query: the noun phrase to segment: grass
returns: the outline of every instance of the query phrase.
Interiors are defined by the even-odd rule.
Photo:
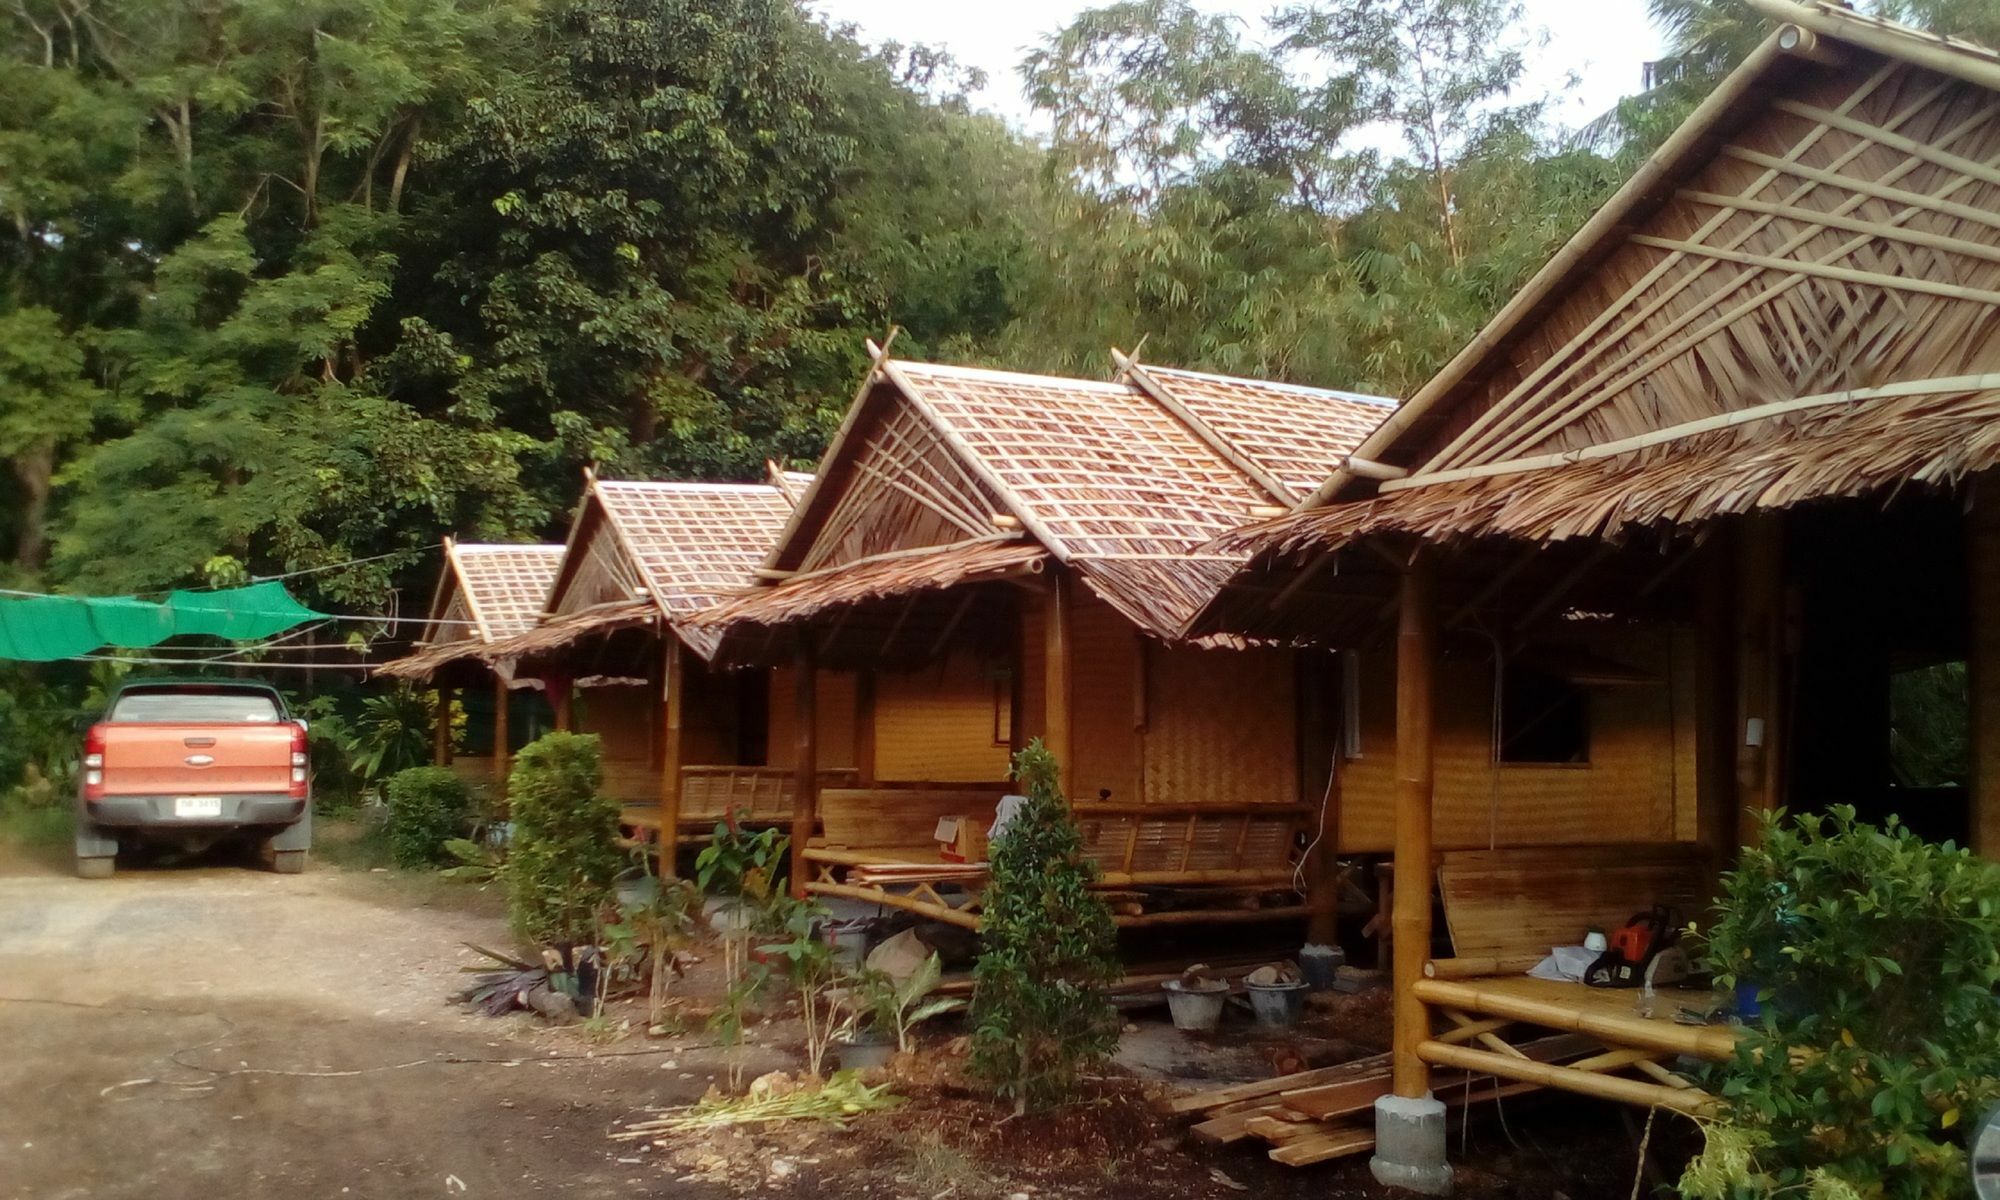
[[[999,1181],[970,1155],[948,1144],[937,1130],[929,1130],[920,1135],[910,1146],[902,1174],[917,1195],[934,1196],[949,1192],[956,1197],[975,1197],[994,1194],[999,1191]]]
[[[8,798],[0,798],[0,840],[25,849],[51,849],[68,845],[73,836],[73,813],[69,804],[37,805],[23,805]]]
[[[331,815],[315,814],[313,855],[328,864],[352,870],[365,871],[393,866],[386,822],[364,808],[351,814]]]

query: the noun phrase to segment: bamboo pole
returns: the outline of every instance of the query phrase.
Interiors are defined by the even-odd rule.
[[[1415,991],[1429,1004],[1515,1020],[1563,1032],[1583,1034],[1616,1046],[1640,1047],[1675,1054],[1685,1054],[1711,1061],[1727,1061],[1734,1053],[1735,1035],[1725,1028],[1713,1026],[1688,1026],[1575,1004],[1563,1004],[1476,981],[1424,979],[1415,984]],[[1593,990],[1587,998],[1601,1002],[1602,998]]]
[[[1071,760],[1073,683],[1072,638],[1073,595],[1068,571],[1064,569],[1050,573],[1044,616],[1045,659],[1044,664],[1044,745],[1055,758],[1063,779],[1074,778],[1074,766]]]
[[[1739,844],[1749,844],[1757,834],[1757,814],[1776,805],[1775,780],[1781,722],[1778,702],[1781,677],[1782,525],[1778,513],[1759,513],[1745,518],[1738,541],[1737,652],[1738,678],[1735,727],[1733,731]]]
[[[1424,963],[1430,959],[1431,919],[1434,688],[1437,622],[1433,565],[1420,548],[1404,570],[1401,583],[1397,670],[1396,805],[1394,869],[1392,978],[1394,1015],[1393,1078],[1395,1095],[1419,1099],[1429,1094],[1429,1070],[1418,1049],[1430,1038],[1429,1013],[1416,991]]]
[[[1435,958],[1424,964],[1423,974],[1426,979],[1458,980],[1507,975],[1524,974],[1542,961],[1543,955],[1515,957],[1489,956]]]
[[[494,778],[504,797],[510,769],[509,690],[506,680],[496,674],[494,685],[494,726],[492,755]]]
[[[1972,739],[1971,843],[1975,851],[1988,859],[2000,858],[2000,471],[1990,471],[1976,480],[1971,491],[1967,522],[1966,561],[1971,592],[1968,666]]]
[[[662,686],[662,754],[658,801],[661,836],[659,842],[658,876],[661,880],[676,878],[678,835],[682,805],[684,742],[685,663],[681,640],[669,629],[663,629],[664,648]]]
[[[1766,16],[1818,34],[1945,73],[1989,89],[2000,90],[2000,63],[1996,63],[1993,51],[1955,39],[1921,33],[1875,18],[1830,6],[1797,4],[1788,0],[1749,0],[1750,6]]]
[[[451,739],[454,690],[448,687],[438,687],[436,691],[436,709],[433,726],[433,754],[434,766],[449,766],[452,761],[452,748]]]
[[[1726,863],[1738,844],[1738,820],[1731,757],[1735,739],[1731,679],[1735,669],[1734,646],[1730,623],[1736,551],[1727,537],[1732,531],[1726,527],[1714,530],[1715,535],[1704,551],[1705,567],[1698,572],[1694,656],[1694,795],[1696,839],[1710,850],[1714,863]]]
[[[807,844],[816,830],[818,816],[817,731],[817,667],[816,654],[809,632],[802,632],[796,657],[793,683],[795,711],[794,805],[791,824],[790,869],[792,894],[799,899],[806,898],[809,866],[806,856]]]
[[[1654,1083],[1576,1070],[1571,1068],[1513,1058],[1502,1054],[1427,1040],[1418,1048],[1425,1061],[1643,1107],[1661,1107],[1693,1115],[1703,1113],[1714,1107],[1714,1098],[1696,1089],[1677,1089]]]

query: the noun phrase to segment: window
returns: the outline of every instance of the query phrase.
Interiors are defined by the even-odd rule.
[[[1497,760],[1502,763],[1581,764],[1589,762],[1588,697],[1582,688],[1559,675],[1510,662],[1502,669]]]
[[[119,696],[109,715],[109,721],[120,723],[229,723],[257,724],[274,723],[280,719],[275,698],[270,694],[254,690],[209,689],[205,690],[169,690],[127,691]]]
[[[1013,736],[1014,689],[1011,672],[1001,669],[991,673],[992,703],[992,745],[1011,747]]]
[[[1890,678],[1890,782],[1896,788],[1929,789],[1965,786],[1970,775],[1969,760],[1970,709],[1965,662],[1950,662],[1894,673]]]

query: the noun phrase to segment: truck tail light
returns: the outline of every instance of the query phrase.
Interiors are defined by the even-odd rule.
[[[100,800],[104,793],[105,740],[101,726],[94,725],[86,732],[82,762],[82,794],[87,803]]]
[[[295,724],[292,730],[290,750],[290,779],[289,794],[296,798],[304,798],[307,794],[307,784],[309,772],[309,758],[307,748],[307,733],[304,726]]]

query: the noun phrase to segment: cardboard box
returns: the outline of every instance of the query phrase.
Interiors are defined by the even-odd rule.
[[[982,822],[976,818],[965,816],[946,816],[938,821],[934,834],[939,846],[940,857],[943,861],[962,863],[983,861],[986,854],[986,831]]]

